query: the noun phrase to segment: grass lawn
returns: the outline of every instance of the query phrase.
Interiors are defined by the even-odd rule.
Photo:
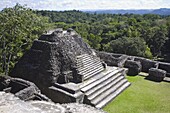
[[[160,82],[160,83],[147,80],[143,79],[146,77],[138,76],[126,76],[130,83],[131,81],[131,86],[127,89],[114,100],[111,102],[106,106],[105,106],[103,110],[109,113],[170,113],[170,83],[164,82]]]

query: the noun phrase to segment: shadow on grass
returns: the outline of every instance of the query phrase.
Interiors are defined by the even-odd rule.
[[[147,76],[143,79],[155,82],[159,82],[158,83],[162,81],[163,80],[159,80],[155,78],[150,76]]]
[[[170,77],[165,77],[164,80],[159,81],[161,80],[155,80],[155,78],[150,77],[148,73],[142,72],[137,75],[126,75],[132,77],[140,76],[144,78],[146,80],[159,83],[160,82],[165,82],[170,83]]]
[[[144,77],[145,80],[149,80],[150,81],[159,83],[160,82],[165,82],[170,83],[170,77],[166,77],[162,80],[157,80],[153,77],[151,77],[148,75],[139,74],[139,76]]]
[[[138,75],[126,75],[132,77],[136,77]]]

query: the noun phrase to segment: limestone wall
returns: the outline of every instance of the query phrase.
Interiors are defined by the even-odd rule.
[[[96,51],[98,57],[99,57],[109,65],[111,66],[115,66],[124,67],[125,62],[128,60],[136,61],[141,63],[142,67],[141,71],[144,72],[148,73],[150,68],[156,68],[164,70],[167,72],[167,75],[165,76],[170,77],[170,63],[167,63],[156,61],[151,60],[146,58],[134,56],[130,56],[123,54],[110,53],[98,51]]]

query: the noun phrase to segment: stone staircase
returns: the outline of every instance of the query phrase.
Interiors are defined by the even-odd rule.
[[[111,101],[117,96],[131,84],[125,79],[124,74],[126,73],[126,69],[122,68],[114,67],[108,67],[105,69],[102,64],[99,58],[85,54],[84,55],[78,56],[77,59],[77,68],[78,74],[80,74],[83,76],[84,80],[84,82],[80,83],[79,86],[80,89],[85,95],[84,99],[84,103],[89,104],[96,107],[97,108],[101,108]]]
[[[79,75],[83,75],[84,81],[89,79],[90,78],[103,71],[104,71],[104,67],[103,67],[101,62],[99,58],[98,57],[90,56],[92,55],[83,54],[85,55],[78,56],[77,59],[77,71]]]

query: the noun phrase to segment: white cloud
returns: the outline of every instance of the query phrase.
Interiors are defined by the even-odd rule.
[[[55,10],[63,10],[80,9],[150,9],[165,8],[170,8],[170,1],[168,0],[0,0],[0,4],[1,8],[10,7],[14,6],[17,3],[19,3],[23,5],[25,4],[29,5],[27,6],[34,9],[38,9]]]

